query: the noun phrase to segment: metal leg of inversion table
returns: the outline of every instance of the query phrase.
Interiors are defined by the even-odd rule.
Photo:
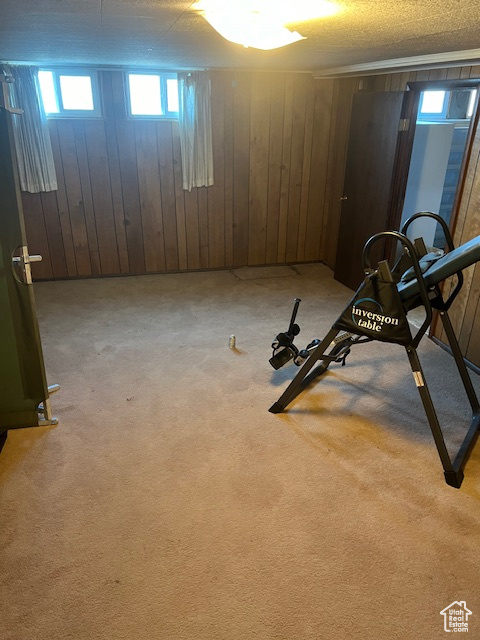
[[[463,473],[462,469],[455,469],[449,455],[436,413],[417,353],[415,348],[408,346],[406,350],[409,359],[415,382],[421,398],[438,452],[440,458],[443,466],[446,482],[450,485],[456,488],[460,488],[463,478]]]
[[[472,413],[478,413],[480,410],[480,405],[475,391],[473,386],[462,354],[448,314],[445,310],[440,312],[440,317],[458,369],[468,398],[472,409]]]
[[[468,371],[449,317],[447,311],[441,311],[440,315],[444,329],[462,381],[467,396],[472,410],[472,418],[470,427],[459,450],[453,462],[454,469],[463,469],[478,438],[480,431],[480,405]]]
[[[324,354],[340,330],[332,328],[318,346],[314,350],[303,365],[300,370],[282,395],[277,402],[272,405],[269,410],[272,413],[281,413],[286,407],[303,389],[315,376],[307,377],[307,375],[313,367],[315,363],[322,359]]]
[[[446,481],[451,487],[460,488],[464,477],[463,470],[479,434],[480,416],[480,406],[449,318],[446,311],[441,311],[440,316],[467,396],[472,410],[472,418],[470,427],[460,448],[453,461],[448,453],[440,426],[415,348],[411,346],[406,347],[407,352],[414,377],[427,417],[443,467]]]

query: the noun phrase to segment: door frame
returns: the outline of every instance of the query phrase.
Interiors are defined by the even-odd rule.
[[[428,81],[412,81],[407,83],[402,111],[402,119],[406,119],[410,124],[405,132],[399,131],[393,174],[392,186],[387,229],[400,229],[414,139],[419,102],[422,91],[429,90],[451,90],[457,88],[468,88],[477,89],[477,94],[469,126],[466,143],[461,165],[459,178],[455,194],[449,226],[452,238],[454,238],[457,224],[459,209],[463,194],[468,166],[470,162],[475,135],[479,125],[480,113],[480,78],[466,79],[451,79]],[[385,256],[393,265],[398,244],[386,241]],[[436,311],[428,332],[429,337],[434,335],[440,317]]]
[[[475,132],[477,128],[480,111],[479,107],[480,95],[480,79],[464,79],[424,81],[413,81],[407,83],[402,111],[401,122],[409,123],[405,128],[400,127],[395,157],[393,174],[392,187],[387,224],[387,229],[399,229],[401,221],[413,146],[416,124],[416,120],[421,92],[427,90],[451,90],[457,88],[466,88],[477,89],[477,95],[469,127],[466,144],[461,166],[458,184],[454,200],[449,227],[453,237],[457,221],[459,206],[463,192],[467,168],[470,160]],[[386,253],[391,260],[397,247],[389,246]]]

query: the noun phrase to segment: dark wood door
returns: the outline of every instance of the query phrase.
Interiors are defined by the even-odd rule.
[[[349,139],[337,252],[334,275],[335,279],[352,289],[357,289],[363,278],[363,271],[361,261],[362,252],[365,242],[374,234],[387,229],[389,221],[394,169],[404,96],[404,92],[383,92],[379,93],[359,92],[353,98]],[[375,248],[375,259],[381,258],[381,246]]]

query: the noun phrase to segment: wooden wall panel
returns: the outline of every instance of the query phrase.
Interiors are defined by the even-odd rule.
[[[68,206],[67,195],[64,177],[62,157],[60,147],[57,125],[57,121],[51,121],[49,129],[51,138],[52,148],[56,170],[58,188],[56,192],[56,201],[50,200],[50,203],[57,208],[60,226],[60,234],[65,255],[67,276],[72,277],[78,276],[72,233],[69,208]],[[37,253],[34,244],[28,248],[30,252]],[[27,226],[27,239],[30,239],[31,234]],[[32,275],[36,277],[36,272],[32,267]],[[24,199],[24,210],[27,203]],[[54,216],[49,216],[52,220]]]
[[[312,154],[310,162],[310,176],[305,247],[305,260],[315,260],[315,256],[326,254],[322,250],[322,240],[326,231],[326,192],[328,161],[328,150],[330,145],[332,122],[332,113],[334,80],[322,80],[315,83],[315,91],[312,138]]]
[[[118,166],[120,182],[120,192],[116,195],[123,201],[123,209],[129,268],[132,274],[146,273],[146,268],[140,202],[140,198],[136,151],[134,123],[126,117],[124,98],[123,78],[121,73],[111,73],[112,98],[110,102],[107,101],[106,108],[111,110],[106,112],[106,117],[113,121],[110,126],[109,135],[114,137],[118,152]],[[110,75],[104,72],[103,77]],[[104,80],[102,86],[106,85]]]
[[[75,141],[74,124],[73,120],[58,121],[59,144],[62,161],[66,198],[69,216],[77,273],[82,276],[91,275],[91,266],[82,193],[78,163],[78,159]]]
[[[289,162],[290,167],[288,191],[287,226],[286,249],[286,262],[293,262],[297,260],[297,255],[299,239],[300,213],[300,205],[304,154],[307,87],[310,79],[306,74],[295,74],[293,80],[292,128],[291,135],[291,146]]]
[[[135,122],[135,135],[137,166],[139,179],[140,201],[140,206],[142,225],[145,231],[143,240],[144,244],[146,269],[147,272],[158,272],[165,271],[165,255],[161,191],[156,133],[156,123],[149,121]]]
[[[480,330],[480,317],[477,312],[480,290],[480,269],[478,263],[463,271],[464,285],[458,297],[452,306],[449,314],[454,328],[459,339],[461,349],[468,359],[480,366],[480,343],[477,337]],[[480,206],[480,129],[477,124],[476,134],[473,140],[470,160],[466,175],[454,233],[454,244],[459,245],[480,234],[480,218],[478,214]],[[444,336],[440,326],[437,326],[435,334],[439,339],[444,340]]]
[[[85,121],[85,139],[89,164],[90,182],[94,206],[99,255],[102,274],[111,275],[122,273],[120,266],[120,252],[123,248],[123,243],[119,243],[119,238],[122,230],[117,231],[114,214],[112,195],[112,186],[109,167],[105,128],[102,121]]]
[[[268,183],[266,229],[266,248],[265,259],[267,264],[273,264],[277,262],[279,231],[280,192],[283,168],[282,160],[285,92],[285,75],[276,74],[271,76],[270,89],[269,120],[270,133],[268,145]]]
[[[280,184],[278,218],[278,239],[277,262],[282,263],[286,261],[287,242],[288,222],[290,173],[291,167],[290,163],[292,143],[292,130],[293,110],[294,88],[294,79],[293,74],[287,74],[285,78],[284,105],[281,168],[282,170]]]
[[[26,207],[26,214],[34,211],[34,217],[30,220],[26,221],[29,243],[36,231],[37,224],[40,224],[39,214],[35,215],[35,206],[38,201],[42,209],[50,257],[50,269],[45,272],[36,272],[36,278],[65,278],[68,274],[58,208],[57,196],[57,192],[40,193],[40,199],[38,195],[23,193],[22,195],[24,206],[28,196],[37,201]],[[31,245],[37,247],[38,250],[42,250],[41,246],[37,246],[35,240]]]
[[[175,198],[175,208],[177,235],[178,269],[182,271],[188,270],[187,245],[187,236],[185,206],[185,198],[182,186],[181,152],[180,147],[180,142],[178,130],[178,123],[172,123],[172,154],[174,178]]]
[[[120,268],[122,274],[130,273],[127,239],[125,223],[125,213],[123,204],[119,158],[116,137],[116,130],[114,116],[114,99],[111,74],[102,73],[103,99],[103,104],[106,116],[104,122],[105,126],[106,148],[108,159],[108,164],[110,175],[112,203]]]
[[[212,138],[214,165],[214,184],[207,189],[207,199],[209,262],[209,267],[215,269],[226,267],[225,228],[226,224],[225,207],[225,164],[224,159],[225,137],[225,116],[224,87],[222,81],[213,81],[212,86],[212,94],[211,98],[212,108]]]
[[[51,257],[50,248],[47,237],[47,233],[41,200],[35,196],[35,194],[26,193],[23,200],[25,225],[31,230],[29,233],[29,239],[36,248],[35,252],[29,249],[31,255],[34,253],[42,256],[42,261],[38,263],[34,263],[37,268],[38,277],[48,277],[53,269]]]
[[[190,270],[197,270],[201,268],[200,255],[200,237],[198,211],[198,189],[192,189],[191,191],[184,194],[185,202],[186,235],[187,243],[187,268]]]
[[[80,185],[80,190],[79,197],[82,203],[83,211],[85,218],[85,224],[88,246],[88,253],[91,271],[92,275],[101,275],[100,257],[98,245],[96,225],[94,208],[91,188],[89,167],[83,122],[75,121],[74,124],[75,146],[77,156]]]
[[[335,153],[337,167],[341,160],[332,144],[329,149],[324,142],[330,140],[331,109],[339,109],[344,115],[346,108],[332,102],[332,82],[318,83],[308,74],[231,71],[212,71],[212,110],[215,183],[212,187],[183,191],[182,184],[179,127],[176,121],[131,120],[127,117],[123,73],[119,71],[100,71],[103,110],[103,119],[50,120],[50,129],[59,185],[56,193],[24,197],[32,252],[40,237],[35,227],[41,211],[48,247],[55,245],[58,257],[34,268],[34,276],[39,279],[150,273],[288,263],[324,259],[322,241],[326,176],[329,152]]]
[[[163,217],[163,227],[165,258],[165,269],[168,271],[177,271],[179,268],[178,257],[178,243],[175,204],[176,200],[173,154],[172,128],[171,123],[163,122],[159,122],[156,126],[161,193]]]
[[[234,254],[234,96],[235,90],[234,83],[234,79],[229,76],[225,77],[221,73],[219,77],[215,77],[214,84],[222,86],[223,92],[224,117],[223,120],[224,127],[223,132],[223,153],[217,161],[221,162],[223,166],[224,184],[224,198],[223,203],[225,253],[225,266],[235,265]]]
[[[200,269],[209,269],[209,259],[210,253],[209,246],[208,223],[208,204],[207,193],[208,189],[205,187],[197,188],[198,217],[200,252]]]
[[[249,147],[249,176],[248,261],[248,265],[261,265],[266,263],[266,241],[268,194],[268,162],[270,131],[270,76],[266,74],[255,74],[252,79],[251,86],[250,124]]]
[[[315,95],[314,90],[314,86],[307,78],[307,82],[305,86],[305,91],[304,138],[302,160],[303,162],[300,187],[300,205],[299,216],[298,239],[296,260],[301,261],[305,261],[309,195],[313,142],[313,131],[315,110],[314,105]]]
[[[236,72],[232,80],[234,88],[232,120],[233,120],[233,265],[248,265],[248,260],[249,186],[250,164],[250,110],[251,74],[246,72]]]

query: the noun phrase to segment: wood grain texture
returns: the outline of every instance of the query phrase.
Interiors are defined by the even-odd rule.
[[[176,212],[175,208],[176,204],[175,179],[174,171],[173,152],[172,123],[168,122],[160,122],[156,124],[157,148],[159,163],[160,183],[162,204],[165,259],[165,269],[168,271],[177,271],[179,268]]]
[[[120,177],[120,192],[117,196],[122,198],[129,267],[131,272],[135,274],[146,272],[142,222],[141,215],[139,186],[137,165],[134,123],[127,118],[125,108],[123,78],[122,74],[111,73],[112,91],[111,112],[106,114],[113,122],[114,127],[110,130],[115,139],[117,146]]]
[[[152,121],[143,121],[135,123],[135,135],[137,166],[139,182],[141,219],[144,232],[144,243],[146,272],[152,272],[165,271],[165,255],[163,221],[163,216],[158,159],[158,152],[156,134],[156,123]]]
[[[23,193],[22,203],[27,203],[27,207],[25,208],[23,213],[25,221],[25,226],[32,230],[29,239],[36,248],[35,254],[42,256],[42,261],[33,263],[31,267],[32,271],[32,277],[39,279],[45,278],[52,272],[53,268],[50,250],[41,199],[35,197],[35,194]],[[30,250],[30,254],[34,253]]]
[[[209,269],[209,258],[210,254],[209,239],[208,210],[207,187],[201,187],[197,189],[198,215],[199,236],[200,248],[200,269]]]
[[[268,184],[266,230],[266,247],[265,260],[267,264],[273,264],[277,262],[279,226],[280,193],[282,174],[282,158],[284,115],[285,79],[283,75],[277,74],[272,76],[270,85],[269,124],[270,130],[268,156]]]
[[[328,153],[325,142],[331,139],[331,110],[342,105],[333,105],[331,97],[332,81],[317,83],[309,74],[226,71],[212,71],[212,107],[214,170],[215,179],[212,187],[184,191],[182,185],[179,122],[130,119],[126,113],[124,77],[122,71],[100,71],[103,117],[99,119],[50,120],[50,128],[59,183],[58,192],[44,198],[40,194],[25,199],[31,242],[39,245],[39,235],[35,228],[36,212],[42,211],[47,242],[57,247],[58,256],[36,272],[38,279],[151,273],[323,260],[321,239],[323,208],[320,193],[325,187]]]
[[[223,211],[225,238],[225,266],[234,265],[234,94],[235,90],[234,85],[234,80],[230,75],[224,76],[221,74],[215,78],[214,85],[220,85],[222,89],[223,93],[224,118],[223,119],[224,128],[223,133],[224,138],[223,155],[216,161],[221,163],[223,167],[224,185],[224,207]]]
[[[249,177],[249,198],[248,243],[248,264],[253,265],[266,264],[266,238],[268,194],[268,161],[270,130],[270,76],[264,77],[260,74],[256,74],[252,79],[251,86],[251,92],[249,146],[250,150]]]
[[[281,175],[279,199],[278,222],[278,237],[277,262],[282,263],[286,262],[289,210],[289,195],[291,164],[292,132],[293,120],[294,78],[292,74],[287,74],[285,80],[284,108],[283,129],[283,137],[281,167],[282,172]]]
[[[49,128],[56,171],[57,179],[56,204],[57,206],[60,230],[66,263],[67,271],[66,275],[70,277],[78,276],[71,226],[71,220],[64,177],[63,164],[57,126],[57,121],[50,121]],[[36,253],[35,244],[29,247],[30,252]],[[27,238],[32,236],[27,227]]]
[[[88,241],[88,245],[91,269],[92,275],[101,275],[101,270],[94,208],[90,180],[90,175],[83,122],[78,121],[74,123],[75,141],[75,146],[77,155],[79,174],[81,189],[81,197],[85,219],[85,223]]]
[[[199,228],[198,205],[198,189],[192,189],[190,192],[184,191],[185,205],[186,236],[187,256],[187,269],[194,270],[200,269],[200,245]]]
[[[286,252],[286,262],[293,262],[297,260],[300,223],[300,207],[304,154],[305,141],[306,109],[307,88],[309,77],[305,74],[295,74],[293,88],[293,99],[292,122],[290,163],[290,176],[288,192],[288,206]]]
[[[303,152],[303,162],[300,186],[300,199],[297,256],[297,261],[304,261],[306,252],[309,191],[312,158],[313,140],[313,133],[315,109],[315,100],[314,83],[306,76],[305,95],[305,118]]]
[[[79,275],[84,276],[91,275],[91,266],[82,191],[75,137],[73,120],[66,120],[58,123],[59,143],[62,160],[66,194],[77,271]]]
[[[108,161],[108,155],[104,123],[100,121],[87,121],[85,125],[85,136],[90,173],[90,182],[95,212],[95,217],[101,269],[103,275],[112,275],[121,273],[120,267],[119,246],[116,232],[112,193],[112,186]]]
[[[35,279],[53,279],[238,267],[250,264],[283,264],[287,262],[320,261],[335,265],[352,97],[358,91],[404,91],[409,81],[480,77],[480,65],[440,69],[423,70],[356,78],[315,80],[307,74],[236,71],[212,71],[212,103],[215,187],[183,191],[181,183],[181,164],[178,122],[134,122],[126,113],[123,71],[101,71],[101,87],[104,112],[102,120],[50,121],[49,126],[58,180],[58,192],[22,195],[30,253],[44,253],[47,257],[42,265],[32,265]],[[478,274],[474,268],[452,310],[453,322],[472,361],[480,365],[480,322],[477,318]],[[457,244],[479,233],[477,221],[480,202],[480,144],[477,133],[460,201],[455,237]]]
[[[111,74],[106,72],[102,72],[101,77],[103,92],[103,103],[106,117],[104,121],[105,127],[106,145],[110,175],[113,213],[120,266],[120,270],[122,274],[126,274],[130,272],[124,208],[121,187],[121,179],[119,158],[115,122],[113,116],[115,112],[115,99],[113,94],[113,90]]]
[[[187,237],[185,207],[185,198],[182,186],[181,152],[180,147],[180,141],[178,127],[178,122],[172,123],[172,143],[173,165],[175,196],[175,213],[177,233],[178,269],[185,272],[188,268],[187,247]]]
[[[315,83],[315,90],[312,139],[312,152],[310,166],[310,172],[311,178],[309,182],[305,247],[305,261],[313,260],[322,250],[322,239],[326,229],[326,190],[331,132],[333,97],[334,80],[324,80]]]
[[[35,208],[35,200],[39,201],[42,207],[46,233],[48,244],[50,251],[50,262],[51,270],[45,272],[44,278],[64,278],[68,275],[65,255],[65,251],[61,229],[56,191],[41,193],[39,198],[37,194],[32,194],[32,204],[25,209],[25,198],[28,194],[22,194],[22,198],[25,212],[30,211],[31,207]],[[26,220],[26,227],[28,230],[28,239],[37,250],[32,253],[36,253],[38,249],[36,244],[31,235],[35,233],[35,228],[40,222],[35,215],[31,220]],[[35,263],[32,267],[33,278],[40,279],[40,276],[34,271]]]
[[[233,266],[248,265],[249,184],[250,166],[250,113],[251,74],[246,72],[236,72],[232,80],[234,88],[233,123],[233,250]]]

